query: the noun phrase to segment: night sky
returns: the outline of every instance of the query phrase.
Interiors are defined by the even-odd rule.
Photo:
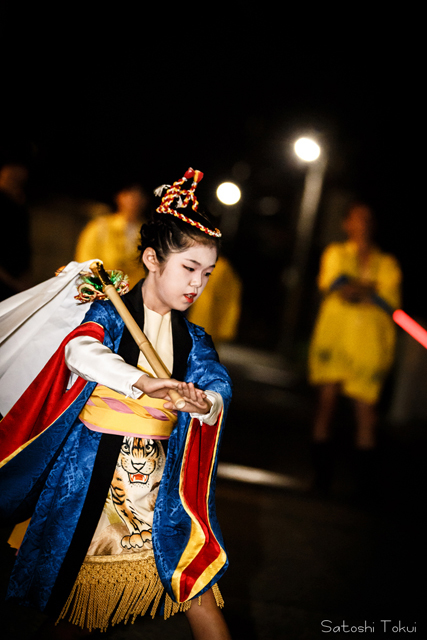
[[[225,16],[222,5],[205,5],[210,14],[196,15],[201,7],[179,7],[171,13],[167,8],[126,5],[116,13],[101,13],[90,18],[77,12],[25,16],[25,29],[15,17],[2,22],[7,36],[3,70],[6,109],[1,136],[2,149],[30,155],[32,170],[30,193],[35,200],[54,192],[107,201],[123,180],[139,179],[149,190],[180,177],[189,165],[204,171],[206,177],[197,191],[201,200],[211,204],[218,180],[240,178],[243,195],[240,244],[234,245],[234,261],[243,278],[261,288],[269,272],[286,267],[292,247],[292,228],[303,185],[303,169],[293,161],[290,144],[297,132],[313,131],[327,148],[328,166],[320,210],[333,193],[342,192],[369,201],[377,214],[379,244],[399,257],[405,273],[405,306],[410,313],[426,316],[423,234],[420,227],[425,209],[421,145],[425,139],[420,92],[421,65],[416,34],[405,15],[388,15],[375,22],[371,16],[328,14],[320,8],[316,15],[297,15],[288,7],[277,15],[277,5],[249,5],[232,1]],[[257,202],[265,196],[275,196],[281,205],[276,216],[259,217]],[[265,235],[267,248],[254,240]],[[276,240],[270,251],[268,237]],[[312,261],[318,260],[315,246]]]

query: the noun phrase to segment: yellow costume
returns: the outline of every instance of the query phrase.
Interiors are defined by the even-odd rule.
[[[241,310],[241,299],[242,287],[240,279],[226,258],[220,256],[212,273],[203,294],[190,308],[187,318],[193,323],[203,327],[207,333],[211,335],[215,343],[231,341],[236,338]]]
[[[136,247],[138,243],[138,235],[141,223],[129,224],[123,214],[117,213],[105,216],[101,216],[89,222],[80,235],[77,245],[75,258],[76,262],[83,262],[94,257],[101,259],[107,269],[121,269],[129,278],[130,289],[145,275],[145,270],[139,259]]]
[[[383,253],[374,247],[366,265],[363,269],[359,266],[356,244],[350,241],[343,243],[334,243],[328,246],[322,256],[318,284],[321,292],[325,294],[316,322],[309,352],[309,379],[312,384],[341,383],[343,393],[348,396],[369,403],[374,403],[378,400],[385,377],[393,361],[395,345],[395,325],[389,314],[373,302],[352,303],[345,300],[340,296],[339,290],[334,290],[333,285],[342,275],[350,279],[355,279],[374,286],[376,294],[393,309],[400,307],[400,297],[401,271],[398,263],[393,256]]]

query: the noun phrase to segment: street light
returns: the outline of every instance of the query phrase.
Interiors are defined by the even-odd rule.
[[[240,216],[240,208],[239,203],[241,199],[241,190],[237,185],[231,182],[224,182],[217,187],[216,194],[218,199],[222,204],[226,206],[227,210],[222,219],[221,228],[224,239],[229,240],[233,238],[237,230]]]
[[[236,184],[229,182],[225,182],[218,186],[216,193],[218,198],[223,204],[228,205],[235,205],[240,200],[241,196],[241,192],[239,188]]]
[[[300,208],[297,230],[297,237],[295,254],[297,258],[296,263],[302,267],[302,258],[304,255],[304,267],[306,255],[309,249],[316,215],[321,193],[326,165],[325,153],[322,153],[321,147],[313,138],[301,137],[294,143],[294,149],[297,156],[307,164],[304,188]]]
[[[307,163],[303,195],[301,201],[297,225],[293,259],[288,274],[288,297],[284,317],[284,335],[282,339],[286,351],[290,350],[294,339],[300,311],[302,289],[305,272],[312,241],[312,237],[327,164],[326,155],[317,141],[309,137],[300,137],[294,144],[294,150],[296,154],[303,162]]]
[[[320,157],[321,149],[317,142],[311,138],[305,137],[301,137],[295,142],[294,146],[294,150],[297,156],[301,159],[306,162],[311,162],[315,161]]]

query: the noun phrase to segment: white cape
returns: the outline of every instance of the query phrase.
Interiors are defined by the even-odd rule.
[[[77,286],[81,281],[79,275],[82,271],[88,271],[95,258],[82,263],[70,262],[60,274],[30,289],[11,297],[0,303],[0,412],[4,417],[44,366],[70,331],[80,324],[89,308],[91,303],[79,303],[74,297],[77,293]]]

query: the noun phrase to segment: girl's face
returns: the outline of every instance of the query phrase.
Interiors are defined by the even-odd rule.
[[[165,263],[159,264],[153,250],[149,248],[145,250],[143,258],[149,274],[144,284],[144,302],[152,310],[164,315],[172,309],[186,311],[191,305],[202,293],[214,268],[217,258],[217,251],[214,246],[201,244],[194,244],[184,251],[177,253],[170,253]]]

